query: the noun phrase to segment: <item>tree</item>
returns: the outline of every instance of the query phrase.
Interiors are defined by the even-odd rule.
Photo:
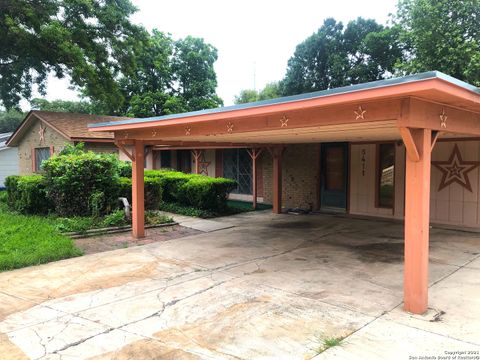
[[[9,109],[18,107],[19,101],[23,98],[30,99],[32,92],[32,86],[36,84],[40,93],[44,96],[47,74],[52,73],[59,78],[69,75],[74,86],[83,92],[84,96],[107,103],[114,109],[120,107],[122,99],[116,79],[119,73],[130,74],[134,67],[132,54],[145,35],[145,30],[130,23],[129,16],[136,10],[129,0],[39,0],[35,1],[15,0],[0,1],[0,80],[0,104]]]
[[[19,111],[15,110],[10,110],[8,111],[0,111],[0,133],[13,132],[18,126],[24,118],[25,114]]]
[[[394,20],[400,29],[400,38],[403,44],[404,60],[398,64],[398,69],[403,73],[414,73],[432,70],[438,70],[480,87],[480,0],[401,0]]]
[[[142,45],[135,54],[136,70],[134,76],[123,77],[120,82],[125,102],[124,112],[130,116],[140,117],[157,116],[216,107],[223,103],[216,93],[217,80],[213,65],[217,58],[217,52],[215,48],[200,39],[189,37],[175,41],[170,36],[154,29],[152,35]]]
[[[281,83],[281,90],[284,96],[326,89],[364,82],[382,79],[390,76],[394,69],[394,65],[401,56],[401,51],[398,45],[397,37],[398,31],[394,28],[388,28],[375,22],[375,20],[359,18],[348,23],[346,27],[340,22],[330,18],[325,20],[321,28],[315,33],[297,46],[294,54],[289,60],[286,74]]]
[[[266,84],[264,88],[260,91],[252,90],[250,89],[242,90],[238,96],[235,96],[234,100],[235,104],[240,104],[258,101],[276,98],[280,97],[281,95],[279,82],[272,82]]]
[[[61,112],[81,113],[90,114],[100,114],[90,102],[82,101],[72,101],[58,100],[49,101],[45,99],[39,98],[33,98],[30,103],[32,110],[52,111]]]

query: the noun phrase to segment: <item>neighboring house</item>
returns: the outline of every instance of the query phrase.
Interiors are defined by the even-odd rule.
[[[18,152],[17,148],[13,147],[7,147],[6,143],[12,134],[11,132],[9,133],[1,133],[0,136],[0,189],[3,189],[5,185],[4,186],[5,179],[7,176],[19,174],[19,161]]]
[[[81,142],[85,143],[85,149],[97,152],[118,154],[118,150],[114,143],[113,133],[105,132],[93,133],[88,131],[87,124],[109,121],[113,121],[125,119],[124,117],[102,116],[85,114],[39,111],[34,110],[29,112],[26,117],[7,142],[7,146],[18,149],[17,170],[22,175],[31,174],[41,171],[40,166],[42,161],[48,159],[52,154],[60,152],[66,144],[75,144]]]

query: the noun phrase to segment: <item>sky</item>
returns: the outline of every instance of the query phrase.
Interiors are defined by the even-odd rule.
[[[200,37],[218,49],[218,59],[215,65],[218,84],[217,93],[224,101],[225,106],[233,104],[234,98],[242,89],[261,89],[269,82],[281,80],[285,73],[288,60],[293,54],[297,45],[318,30],[325,18],[332,17],[345,23],[358,17],[372,18],[384,24],[388,21],[390,13],[395,12],[397,0],[252,0],[233,1],[222,0],[132,0],[139,10],[132,18],[133,22],[141,24],[149,30],[156,29],[171,34],[176,39],[189,35]],[[68,81],[50,78],[46,98],[50,100],[57,99],[78,100],[76,92],[68,89]]]

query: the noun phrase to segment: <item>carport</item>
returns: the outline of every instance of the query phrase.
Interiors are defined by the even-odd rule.
[[[405,183],[405,240],[404,293],[405,310],[415,313],[424,313],[428,305],[429,213],[431,152],[438,137],[480,137],[480,95],[477,88],[438,72],[429,72],[415,75],[253,103],[188,113],[141,119],[133,119],[90,125],[90,131],[114,131],[116,144],[132,161],[133,237],[144,237],[144,162],[145,146],[198,150],[209,148],[248,148],[253,160],[259,149],[266,149],[271,153],[273,161],[273,211],[280,214],[282,210],[282,155],[286,145],[302,143],[319,143],[335,141],[403,141],[407,151]]]

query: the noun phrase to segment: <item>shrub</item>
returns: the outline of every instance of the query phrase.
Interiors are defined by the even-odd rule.
[[[83,216],[92,214],[99,215],[109,212],[117,200],[117,187],[114,185],[118,183],[117,163],[118,161],[114,155],[96,154],[92,152],[86,152],[54,156],[43,162],[42,166],[45,171],[47,193],[54,203],[55,211],[58,215],[65,216]]]
[[[120,177],[124,177],[131,178],[132,170],[132,166],[131,162],[126,161],[118,160],[117,165],[118,173]]]
[[[201,209],[217,211],[225,211],[228,195],[236,186],[236,182],[232,180],[223,178],[213,178],[202,176],[198,176],[196,177],[191,177],[184,183],[179,186],[178,199],[180,203],[189,205]]]
[[[194,217],[205,218],[210,218],[215,216],[214,213],[208,210],[203,210],[187,206],[182,205],[177,203],[172,203],[162,202],[159,209],[163,211],[169,212],[182,215]]]
[[[154,210],[158,209],[162,200],[162,180],[159,178],[154,178],[144,177],[144,194],[145,208],[150,210]],[[118,180],[118,197],[126,197],[129,201],[130,204],[132,204],[132,179],[123,177]]]
[[[27,176],[11,176],[7,177],[5,183],[7,190],[7,202],[10,208],[24,214],[46,214],[51,211],[52,203],[48,197],[46,189],[47,183],[45,177],[40,175],[31,175]]]

